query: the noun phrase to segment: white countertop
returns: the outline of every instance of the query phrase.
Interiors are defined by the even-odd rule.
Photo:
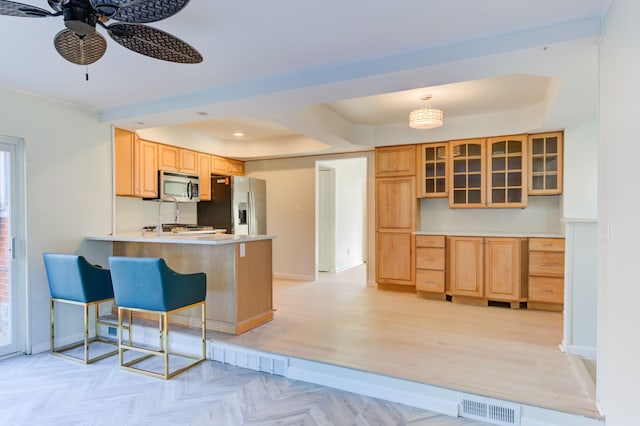
[[[160,235],[155,232],[132,232],[128,233],[120,233],[112,235],[96,236],[86,236],[85,240],[104,241],[158,243],[183,244],[198,244],[209,245],[232,244],[253,241],[271,239],[276,237],[272,235],[250,235],[252,236],[243,235],[212,233],[198,233],[192,234],[164,232]]]
[[[564,234],[525,232],[513,232],[469,231],[414,231],[412,235],[439,236],[437,235],[468,237],[501,237],[524,238],[564,238]]]

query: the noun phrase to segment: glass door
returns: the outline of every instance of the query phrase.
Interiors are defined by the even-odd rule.
[[[17,144],[11,143],[9,139],[0,135],[0,356],[18,352],[20,336],[18,334],[18,299],[15,268],[16,264],[16,216],[17,208],[16,201],[18,197],[17,192],[17,168],[20,164],[17,160]]]

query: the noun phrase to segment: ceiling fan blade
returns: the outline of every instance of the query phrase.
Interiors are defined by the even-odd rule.
[[[62,1],[64,0],[47,0],[48,3],[51,8],[57,12],[62,12]]]
[[[146,23],[155,22],[170,17],[177,13],[187,4],[189,0],[91,0],[91,5],[97,12],[117,21],[132,23]]]
[[[93,63],[100,59],[104,54],[106,50],[106,40],[103,36],[96,32],[88,35],[79,35],[68,29],[64,29],[57,34],[54,39],[54,45],[59,54],[68,61],[80,65],[88,65]]]
[[[197,50],[178,38],[172,35],[152,27],[140,24],[124,23],[116,23],[106,27],[111,38],[124,47],[138,53],[157,59],[179,63],[200,63],[203,59],[201,55]]]
[[[43,17],[58,16],[44,9],[33,6],[27,4],[19,3],[7,0],[0,0],[0,15],[12,16],[17,17]]]

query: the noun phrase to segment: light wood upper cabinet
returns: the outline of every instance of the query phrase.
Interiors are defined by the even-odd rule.
[[[229,161],[224,158],[212,155],[211,158],[211,164],[212,174],[221,175],[225,175],[223,176],[229,175]]]
[[[179,172],[180,164],[180,150],[178,147],[167,145],[162,144],[158,144],[159,148],[158,153],[158,170],[165,170]]]
[[[437,143],[435,144],[423,144],[418,146],[418,157],[417,161],[418,173],[418,197],[423,198],[446,198],[448,195],[448,178],[447,167],[449,143]]]
[[[125,196],[147,197],[152,198],[158,196],[158,186],[157,163],[158,147],[156,143],[140,139],[132,132],[116,128],[115,133],[115,177],[116,183],[115,187],[116,195]]]
[[[115,156],[115,189],[116,195],[129,196],[134,196],[134,183],[136,170],[134,156],[134,143],[135,133],[116,128],[114,132]]]
[[[412,176],[416,175],[416,145],[403,145],[401,146],[384,147],[375,149],[376,173],[376,177]]]
[[[449,168],[449,206],[453,208],[480,208],[486,206],[485,161],[485,139],[466,139],[468,140],[450,141]]]
[[[199,175],[198,163],[198,152],[190,150],[179,148],[179,156],[180,160],[179,165],[179,171],[182,173],[187,173],[195,175]]]
[[[448,167],[449,181],[449,207],[454,208],[522,208],[527,206],[527,168],[528,163],[526,135],[516,135],[490,138],[486,139],[470,139],[450,142]]]
[[[157,145],[155,142],[139,139],[136,144],[136,149],[138,153],[138,170],[136,184],[136,195],[152,198],[158,196],[158,176],[156,164],[157,162]]]
[[[198,152],[163,144],[159,144],[158,170],[165,170],[198,175]]]
[[[233,176],[243,176],[245,175],[244,162],[237,160],[230,159],[228,160],[229,168],[229,174]]]
[[[563,132],[546,133],[529,135],[528,139],[529,143],[529,152],[531,165],[529,171],[529,195],[548,195],[561,194],[563,189]]]
[[[200,201],[211,201],[211,156],[208,154],[198,153],[197,156],[199,175],[199,183]]]
[[[487,181],[488,185],[487,196],[487,206],[495,208],[522,208],[527,206],[527,167],[528,163],[527,148],[527,135],[510,136],[487,138]]]

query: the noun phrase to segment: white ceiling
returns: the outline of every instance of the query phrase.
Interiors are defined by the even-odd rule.
[[[163,129],[208,138],[220,154],[246,159],[363,150],[372,146],[463,137],[558,128],[578,123],[595,110],[597,41],[602,31],[601,18],[612,0],[539,0],[531,3],[506,0],[398,0],[394,2],[361,0],[311,2],[288,0],[192,0],[179,14],[151,25],[179,37],[203,53],[204,62],[194,65],[176,64],[151,59],[125,49],[109,39],[106,55],[88,68],[89,81],[85,81],[85,68],[67,62],[56,53],[51,39],[64,25],[61,17],[37,19],[0,16],[0,58],[0,86],[48,98],[101,113],[103,121],[131,129]],[[432,105],[445,111],[444,127],[423,132],[407,128],[407,113],[421,105],[420,96],[432,94]],[[33,5],[48,9],[46,0],[23,0]],[[246,136],[237,139],[230,134],[240,129]]]

